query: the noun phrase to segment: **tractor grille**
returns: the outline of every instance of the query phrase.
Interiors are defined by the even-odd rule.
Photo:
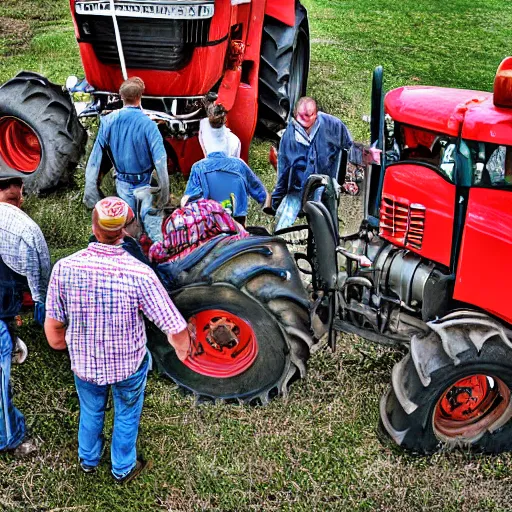
[[[148,69],[171,71],[180,70],[188,64],[192,56],[194,48],[208,43],[209,32],[211,19],[189,19],[185,20],[119,17],[117,19],[127,68]],[[91,43],[97,57],[102,63],[119,65],[120,61],[116,43],[113,22],[110,17],[87,15],[76,15],[80,36],[79,42]]]
[[[426,210],[423,205],[416,203],[409,204],[404,201],[398,201],[393,196],[387,195],[383,195],[380,212],[380,217],[379,234],[384,238],[401,246],[416,250],[420,250],[422,246],[425,223],[425,216]]]

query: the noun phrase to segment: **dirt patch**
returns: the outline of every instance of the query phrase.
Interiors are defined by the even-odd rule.
[[[0,55],[5,56],[10,56],[14,55],[27,47],[31,39],[32,35],[30,24],[28,22],[8,17],[0,17]]]

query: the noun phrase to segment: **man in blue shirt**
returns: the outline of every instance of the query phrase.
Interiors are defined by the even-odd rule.
[[[311,174],[325,174],[337,179],[342,184],[345,176],[338,176],[342,150],[349,150],[352,145],[352,138],[349,131],[343,122],[333,116],[318,111],[317,105],[314,99],[307,97],[303,97],[297,102],[294,112],[294,116],[289,123],[281,139],[278,156],[278,174],[277,183],[272,194],[272,207],[277,210],[286,195],[290,195],[299,204],[306,181]]]
[[[211,199],[224,204],[233,196],[234,202],[232,216],[243,224],[248,211],[248,196],[250,196],[263,206],[271,198],[261,181],[242,159],[229,157],[224,152],[216,151],[207,155],[207,157],[195,163],[192,168],[191,172],[181,204],[183,208],[189,200],[195,200],[200,198]]]
[[[84,203],[91,209],[101,198],[98,187],[100,169],[104,153],[108,154],[116,172],[116,189],[119,196],[128,203],[131,208],[136,212],[136,203],[133,193],[135,189],[150,184],[152,169],[156,170],[160,191],[158,202],[162,207],[169,201],[169,180],[167,168],[167,157],[162,138],[157,126],[141,109],[141,100],[144,89],[144,82],[139,77],[133,77],[122,83],[119,91],[124,107],[102,118],[97,136],[86,169],[86,179],[84,197]]]

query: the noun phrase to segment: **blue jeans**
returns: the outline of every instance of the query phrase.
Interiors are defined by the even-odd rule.
[[[10,376],[12,352],[13,345],[11,336],[9,332],[7,324],[2,320],[0,320],[0,450],[13,449],[17,447],[22,442],[25,435],[25,422],[23,414],[12,404],[12,392],[10,384]]]
[[[134,184],[116,179],[116,187],[117,195],[122,199],[132,208],[133,212],[137,215],[137,204],[133,192],[135,189],[149,184],[151,177],[149,174],[148,176],[147,182],[145,181],[135,185]]]
[[[78,455],[83,464],[89,467],[95,467],[99,464],[103,448],[104,439],[102,434],[109,389],[112,388],[112,392],[114,408],[114,416],[111,452],[112,473],[116,479],[121,479],[135,467],[137,458],[136,449],[136,444],[140,419],[144,400],[144,394],[151,357],[148,351],[137,371],[125,380],[109,385],[99,385],[84,381],[75,375],[75,385],[78,393],[80,405],[80,417],[78,435]]]

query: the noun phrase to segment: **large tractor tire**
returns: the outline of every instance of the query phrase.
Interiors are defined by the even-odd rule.
[[[258,131],[263,135],[275,134],[285,127],[297,100],[306,94],[310,57],[309,23],[306,9],[297,1],[296,8],[296,21],[294,27],[290,27],[269,16],[265,17],[262,36],[259,81]]]
[[[432,323],[433,331],[425,338],[413,337],[409,354],[393,368],[391,389],[381,398],[381,427],[400,446],[416,453],[428,454],[436,451],[462,447],[488,453],[495,453],[512,450],[512,404],[510,399],[512,386],[512,344],[501,325],[483,314],[458,312],[451,314],[440,322]]]
[[[0,87],[0,175],[19,176],[25,178],[25,190],[29,193],[35,194],[41,191],[53,188],[68,177],[67,173],[76,166],[84,150],[87,138],[87,134],[79,121],[70,97],[58,86],[50,82],[44,77],[36,73],[22,72]]]
[[[161,264],[160,270],[169,277],[172,272],[170,296],[195,334],[191,353],[184,363],[180,362],[164,336],[152,330],[148,343],[160,372],[169,377],[185,390],[194,394],[198,402],[219,400],[238,403],[265,404],[276,395],[287,395],[289,385],[294,379],[304,377],[312,343],[309,315],[309,303],[294,262],[281,239],[268,237],[252,237],[235,242],[223,241],[200,249],[177,268],[170,269]]]

